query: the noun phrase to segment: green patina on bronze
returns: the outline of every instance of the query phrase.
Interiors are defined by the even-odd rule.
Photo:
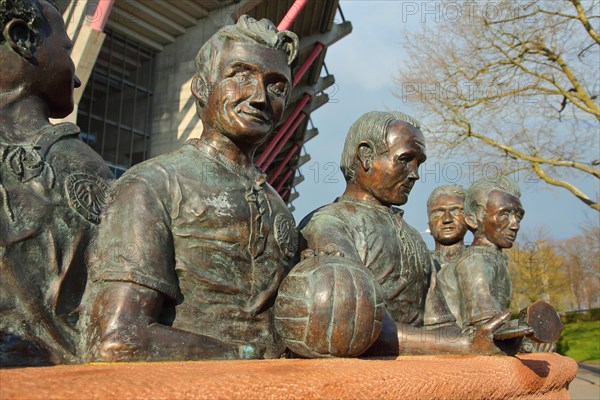
[[[62,18],[53,3],[45,1],[17,1],[1,0],[0,17],[3,31],[0,43],[0,63],[2,67],[0,84],[0,365],[38,365],[78,362],[77,349],[80,339],[76,326],[79,318],[79,308],[87,277],[86,250],[96,230],[113,176],[102,159],[79,138],[79,127],[69,123],[51,125],[48,119],[66,117],[73,109],[72,88],[79,85],[69,53],[72,44],[66,33]]]
[[[285,345],[274,328],[272,310],[279,284],[292,267],[297,247],[297,236],[292,215],[275,190],[267,183],[265,174],[253,164],[254,151],[272,132],[280,120],[291,93],[290,64],[297,54],[298,38],[289,31],[278,32],[271,22],[242,16],[236,25],[223,27],[200,49],[196,61],[198,72],[191,83],[203,129],[201,139],[190,139],[182,148],[137,165],[126,172],[115,185],[94,247],[91,280],[85,300],[89,307],[84,324],[87,332],[85,359],[108,361],[258,358],[278,358],[285,350]]]

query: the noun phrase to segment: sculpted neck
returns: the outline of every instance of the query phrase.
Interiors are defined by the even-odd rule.
[[[369,193],[363,189],[360,185],[353,181],[349,181],[344,192],[342,196],[347,199],[355,200],[357,201],[366,202],[375,205],[381,205],[381,203],[374,198],[371,193]]]
[[[253,165],[253,156],[255,149],[255,147],[247,149],[239,146],[230,139],[221,133],[213,129],[209,128],[204,130],[201,136],[201,140],[215,149],[223,156],[239,165],[243,167],[249,167]]]
[[[474,234],[474,237],[472,245],[474,246],[478,246],[489,247],[495,249],[499,251],[503,251],[501,250],[503,249],[493,243],[486,237],[482,234],[480,234],[476,231]]]
[[[464,241],[462,240],[460,241],[449,245],[445,245],[436,241],[435,244],[435,250],[441,252],[443,252],[449,255],[453,255],[459,253],[464,247]]]
[[[24,97],[16,90],[11,92],[2,92],[0,96],[0,137],[3,142],[12,143],[19,143],[31,141],[39,130],[50,124],[48,117],[48,109],[46,103],[36,96],[28,96]]]
[[[372,193],[367,190],[362,186],[353,181],[349,181],[343,194],[342,195],[345,199],[368,203],[369,204],[382,207],[389,207],[389,206],[380,202]]]

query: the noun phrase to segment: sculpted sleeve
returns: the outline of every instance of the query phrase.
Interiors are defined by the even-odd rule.
[[[168,209],[170,184],[168,174],[163,169],[157,168],[150,174],[140,174],[132,173],[118,181],[112,196],[112,200],[103,217],[93,254],[90,274],[93,282],[121,281],[134,283],[157,291],[173,299],[177,298],[179,292],[175,266],[174,250],[170,227],[170,217]]]
[[[456,274],[461,296],[461,300],[460,309],[464,326],[473,325],[482,320],[486,320],[503,311],[493,294],[493,288],[490,286],[495,284],[495,278],[494,267],[487,261],[485,256],[481,253],[473,252],[458,262],[456,268]]]
[[[321,212],[318,210],[308,216],[300,223],[299,227],[301,242],[300,249],[303,250],[307,248],[317,252],[322,251],[328,254],[333,254],[340,251],[344,257],[348,257],[364,263],[361,258],[355,242],[353,233],[348,228],[348,223],[338,216],[331,213]]]

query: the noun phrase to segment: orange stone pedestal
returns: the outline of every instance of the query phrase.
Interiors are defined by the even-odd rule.
[[[576,376],[577,364],[572,359],[555,354],[529,354],[514,357],[454,356],[407,356],[389,360],[359,359],[323,359],[315,360],[287,359],[273,360],[98,364],[90,365],[0,369],[0,399],[121,399],[125,398],[146,399],[198,398],[215,399],[484,399],[568,399],[567,385]]]

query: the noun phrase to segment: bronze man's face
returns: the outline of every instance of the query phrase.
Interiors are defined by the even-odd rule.
[[[41,30],[41,41],[37,50],[34,55],[40,69],[35,90],[48,101],[50,118],[63,118],[73,111],[73,89],[81,84],[75,75],[75,68],[69,53],[74,44],[67,35],[62,17],[56,8],[44,1],[40,1],[44,18],[48,21],[48,26]]]
[[[425,140],[420,130],[406,123],[399,122],[390,126],[387,138],[388,150],[382,154],[376,155],[372,162],[363,185],[380,204],[387,206],[405,204],[415,181],[419,179],[418,166],[426,160]]]
[[[209,89],[206,110],[208,118],[217,130],[240,146],[256,146],[266,139],[279,122],[284,112],[291,88],[290,69],[287,63],[287,56],[283,51],[256,44],[229,41],[221,53],[218,65],[219,74],[213,87]]]
[[[525,214],[519,198],[502,191],[494,190],[489,193],[486,205],[484,218],[478,229],[482,229],[484,238],[499,249],[512,247],[520,227],[520,222]]]
[[[464,210],[464,197],[459,195],[443,194],[434,199],[431,203],[429,210],[429,217],[428,221],[431,234],[436,242],[446,246],[454,244],[462,241],[467,231],[467,225],[465,221]]]

